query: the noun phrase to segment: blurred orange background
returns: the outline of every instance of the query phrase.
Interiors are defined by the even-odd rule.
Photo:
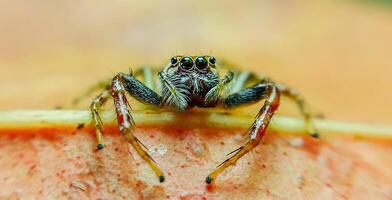
[[[234,1],[150,1],[70,1],[58,0],[24,1],[0,1],[0,110],[71,108],[87,109],[90,98],[78,106],[72,105],[72,101],[98,82],[113,77],[115,73],[144,65],[163,66],[174,54],[211,54],[246,70],[250,70],[296,88],[303,94],[315,112],[324,114],[327,119],[368,123],[392,124],[392,4],[387,1],[354,0],[340,1],[262,1],[256,0]],[[215,191],[210,191],[203,183],[204,176],[224,159],[226,153],[241,145],[242,130],[169,129],[137,127],[138,137],[153,150],[162,147],[168,148],[167,155],[152,155],[168,174],[168,180],[157,186],[151,171],[114,129],[105,130],[105,151],[94,152],[96,143],[93,130],[87,129],[75,130],[10,132],[6,130],[0,131],[0,179],[5,183],[0,192],[0,196],[6,198],[72,198],[76,199],[107,198],[158,197],[192,199],[201,197],[213,199],[228,198],[261,198],[282,199],[289,197],[296,199],[312,198],[347,199],[391,199],[391,142],[347,137],[323,137],[319,140],[304,136],[279,136],[269,133],[262,144],[220,179]],[[291,114],[296,108],[285,102],[279,112]]]
[[[363,122],[392,123],[392,58],[392,6],[387,3],[373,3],[369,1],[264,1],[253,0],[243,1],[169,1],[160,4],[154,1],[44,1],[0,1],[0,11],[0,105],[1,109],[27,109],[53,108],[57,106],[70,107],[70,102],[98,81],[112,77],[117,72],[122,71],[127,72],[129,67],[135,68],[141,65],[163,66],[173,54],[212,54],[218,58],[227,60],[246,70],[256,71],[259,75],[268,75],[277,81],[286,83],[300,90],[316,112],[322,113],[330,119]],[[86,104],[79,108],[87,108]]]

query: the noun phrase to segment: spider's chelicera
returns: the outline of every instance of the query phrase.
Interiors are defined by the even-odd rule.
[[[174,56],[163,70],[158,73],[161,91],[156,92],[151,79],[151,69],[145,68],[141,71],[144,76],[144,83],[136,79],[135,74],[118,73],[112,80],[110,87],[95,98],[91,105],[91,110],[94,121],[96,125],[96,134],[98,143],[97,148],[100,149],[104,148],[102,132],[102,123],[97,110],[107,101],[109,97],[113,97],[119,125],[119,129],[126,139],[149,165],[159,178],[160,182],[164,182],[164,174],[143,148],[140,141],[133,134],[134,121],[130,112],[130,107],[126,98],[125,92],[127,92],[139,101],[154,106],[172,108],[179,111],[185,111],[193,107],[200,107],[205,108],[219,106],[226,108],[233,108],[265,100],[265,101],[249,130],[248,142],[243,145],[231,153],[231,157],[226,160],[221,164],[211,173],[205,179],[206,183],[211,183],[223,170],[232,165],[239,159],[258,145],[265,134],[269,122],[280,103],[280,95],[284,95],[295,101],[299,107],[301,112],[305,119],[307,131],[314,137],[318,136],[313,125],[311,114],[304,101],[298,93],[284,85],[275,83],[266,78],[262,79],[258,79],[254,74],[247,72],[240,72],[228,71],[224,77],[219,77],[217,62],[215,58],[211,56]],[[256,84],[246,87],[246,84],[251,79],[257,79]]]

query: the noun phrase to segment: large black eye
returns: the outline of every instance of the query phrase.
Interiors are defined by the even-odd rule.
[[[172,57],[171,60],[171,64],[174,65],[178,62],[178,61],[177,57]]]
[[[195,61],[196,66],[197,68],[202,70],[207,68],[208,64],[207,60],[203,57],[197,57]]]
[[[182,68],[188,70],[190,70],[193,66],[193,60],[189,57],[183,57],[180,62]]]
[[[216,62],[215,56],[214,58],[212,55],[209,59],[209,62],[214,65]]]

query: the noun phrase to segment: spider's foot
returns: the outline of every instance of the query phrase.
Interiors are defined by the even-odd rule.
[[[205,181],[207,184],[211,184],[213,180],[210,176],[207,176],[205,180]]]
[[[100,150],[104,148],[104,145],[100,143],[100,144],[97,145],[97,150]]]
[[[162,175],[160,176],[159,177],[159,182],[161,183],[165,181],[165,177]]]
[[[312,136],[310,137],[316,138],[320,138],[320,136],[318,132],[316,131],[314,133],[313,131],[310,135]]]

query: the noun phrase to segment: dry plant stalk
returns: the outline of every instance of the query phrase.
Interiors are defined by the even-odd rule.
[[[134,111],[133,114],[137,126],[161,125],[208,128],[214,127],[227,128],[247,128],[253,120],[252,116],[240,114],[230,114],[222,112],[194,112],[178,113],[166,111],[157,112],[147,111]],[[42,128],[72,126],[73,127],[79,124],[90,124],[92,119],[90,111],[82,110],[17,110],[13,111],[0,111],[0,129],[17,129]],[[388,139],[392,138],[392,125],[374,125],[315,119],[315,124],[320,133],[321,137],[345,135],[372,138],[383,138]],[[285,134],[305,134],[304,121],[300,119],[276,115],[273,118],[270,125],[270,130]],[[115,113],[108,111],[102,111],[102,120],[107,125],[114,125],[117,123],[115,119]],[[188,123],[179,123],[184,121]]]

